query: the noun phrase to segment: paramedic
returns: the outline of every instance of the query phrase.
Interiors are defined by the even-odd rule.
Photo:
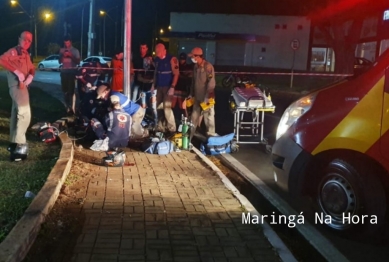
[[[190,90],[190,94],[194,99],[193,111],[191,116],[191,120],[194,126],[191,130],[191,139],[196,131],[196,127],[200,125],[201,121],[201,117],[203,117],[205,123],[207,136],[215,136],[215,118],[214,105],[204,111],[199,104],[203,103],[208,103],[210,98],[215,98],[214,91],[216,83],[215,81],[214,68],[212,64],[204,59],[202,49],[198,47],[194,47],[188,55],[191,59],[194,64],[193,78],[192,83]]]

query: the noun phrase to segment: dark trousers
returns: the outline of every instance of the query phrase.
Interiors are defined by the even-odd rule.
[[[65,103],[68,110],[71,109],[75,112],[75,74],[73,73],[66,73],[62,72],[61,75],[61,85],[64,96]]]

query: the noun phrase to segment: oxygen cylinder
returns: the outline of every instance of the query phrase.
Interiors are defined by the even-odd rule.
[[[187,119],[187,117],[185,117],[181,116],[183,117],[182,122],[182,149],[187,150],[188,150],[189,144],[189,135],[188,133],[189,127]]]

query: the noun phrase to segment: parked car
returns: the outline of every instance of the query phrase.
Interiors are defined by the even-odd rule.
[[[84,60],[80,62],[80,66],[82,67],[85,63],[94,62],[99,62],[101,65],[103,69],[103,70],[100,71],[100,75],[98,79],[99,80],[105,82],[109,82],[110,80],[112,71],[110,70],[112,58],[111,57],[97,56],[91,56],[84,59]]]
[[[81,61],[80,66],[83,66],[84,63],[89,62],[98,62],[103,65],[106,64],[107,64],[109,68],[111,65],[112,58],[111,57],[97,56],[90,56]]]
[[[46,68],[55,69],[53,70],[58,70],[62,68],[62,64],[58,63],[59,55],[51,55],[47,57],[40,62],[39,61],[38,68],[39,70],[43,70]]]

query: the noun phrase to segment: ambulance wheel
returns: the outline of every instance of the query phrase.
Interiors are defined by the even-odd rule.
[[[339,159],[334,159],[323,170],[318,183],[316,193],[317,207],[318,211],[316,215],[331,219],[324,223],[329,228],[343,234],[352,234],[356,233],[364,235],[376,232],[383,224],[386,211],[386,197],[384,189],[381,182],[372,174],[367,171],[373,170],[360,165],[354,164],[350,161],[346,161]]]

